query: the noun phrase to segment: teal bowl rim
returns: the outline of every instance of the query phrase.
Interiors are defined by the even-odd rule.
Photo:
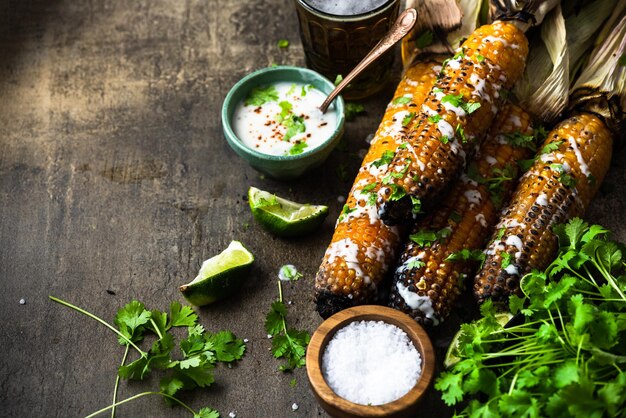
[[[231,126],[231,120],[232,114],[228,114],[229,103],[232,103],[234,94],[251,80],[267,73],[281,71],[288,71],[300,73],[304,72],[318,79],[330,88],[327,94],[334,89],[335,85],[328,79],[316,71],[307,68],[294,66],[277,66],[273,67],[268,67],[257,70],[245,76],[232,86],[223,101],[221,115],[223,128],[227,133],[227,140],[229,144],[234,145],[243,152],[252,155],[258,159],[277,162],[284,161],[294,162],[319,153],[334,143],[333,139],[342,133],[345,121],[345,110],[344,101],[341,96],[337,96],[332,104],[337,112],[337,123],[335,128],[331,135],[323,142],[319,145],[311,149],[296,155],[271,155],[257,151],[245,145],[234,132]],[[229,135],[236,140],[229,140],[228,135]],[[232,107],[234,112],[235,103]]]

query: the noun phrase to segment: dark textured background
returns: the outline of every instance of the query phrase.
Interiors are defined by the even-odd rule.
[[[268,351],[270,344],[263,329],[264,316],[275,297],[277,270],[285,263],[294,263],[304,274],[304,280],[285,286],[285,298],[292,301],[290,319],[295,326],[313,331],[321,321],[312,308],[312,282],[341,206],[336,197],[346,195],[359,164],[358,152],[364,148],[367,135],[374,132],[392,90],[366,101],[367,115],[347,124],[344,150],[336,150],[326,164],[298,180],[286,183],[265,179],[236,156],[227,145],[221,132],[220,106],[229,88],[247,72],[276,63],[304,65],[295,12],[290,0],[123,1],[119,0],[12,1],[0,2],[0,304],[2,359],[0,363],[0,417],[81,417],[110,403],[116,370],[124,351],[110,332],[95,322],[47,299],[53,294],[111,320],[117,309],[135,297],[151,308],[166,309],[172,299],[183,301],[176,287],[194,277],[202,261],[224,249],[232,239],[239,239],[257,256],[254,271],[238,297],[198,311],[203,325],[209,330],[229,329],[250,340],[245,358],[234,369],[217,368],[215,386],[183,395],[192,407],[213,406],[225,415],[236,410],[238,417],[325,416],[310,393],[304,369],[290,375],[281,374]],[[254,223],[243,196],[251,184],[292,199],[330,205],[330,215],[320,231],[308,237],[291,240],[275,239]],[[618,152],[607,182],[612,192],[596,198],[588,218],[604,224],[625,240],[626,152]],[[182,408],[168,409],[156,396],[119,407],[118,417],[188,417]],[[119,400],[158,386],[157,378],[144,383],[121,383]],[[424,416],[440,416],[442,411],[434,393],[424,402]],[[432,336],[441,348],[454,329],[454,318]],[[292,43],[287,50],[278,49],[275,42],[284,38]],[[293,376],[299,382],[294,389],[288,384]],[[291,411],[293,401],[301,408]]]

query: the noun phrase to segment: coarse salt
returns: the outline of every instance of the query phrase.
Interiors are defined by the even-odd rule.
[[[322,372],[327,383],[336,394],[349,401],[364,405],[382,405],[398,399],[407,393],[414,387],[421,374],[422,364],[421,356],[405,332],[398,327],[381,321],[355,321],[336,332],[326,347],[322,360]]]

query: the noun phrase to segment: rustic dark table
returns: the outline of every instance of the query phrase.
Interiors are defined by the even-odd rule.
[[[293,263],[305,274],[303,279],[285,287],[285,298],[291,301],[290,319],[296,327],[313,331],[321,322],[312,305],[313,279],[341,206],[338,197],[346,195],[360,163],[358,153],[366,147],[366,137],[375,131],[392,90],[364,102],[368,114],[346,124],[345,147],[335,151],[324,165],[292,183],[267,180],[233,153],[221,135],[220,107],[229,88],[250,71],[273,64],[305,65],[292,0],[123,1],[119,0],[28,1],[10,0],[0,4],[0,317],[3,322],[0,332],[0,417],[82,417],[110,403],[115,376],[123,351],[109,331],[88,318],[48,300],[50,294],[84,307],[111,322],[117,309],[136,297],[151,308],[166,309],[172,300],[184,301],[176,288],[194,276],[203,260],[223,250],[233,238],[242,241],[256,256],[255,270],[237,297],[197,311],[205,328],[212,331],[228,329],[249,341],[245,358],[232,369],[217,367],[214,386],[182,395],[195,410],[208,405],[226,415],[235,410],[238,417],[326,417],[312,396],[303,368],[290,375],[279,372],[263,327],[264,316],[277,294],[277,271],[284,263]],[[251,185],[300,201],[330,205],[330,215],[318,232],[302,239],[275,239],[253,221],[244,195]],[[614,191],[597,197],[587,217],[614,230],[620,239],[626,239],[625,211],[626,203],[625,151],[616,152],[606,186]],[[189,417],[181,407],[170,408],[154,396],[118,407],[119,417]],[[121,382],[119,400],[159,386],[157,378],[144,382]],[[424,401],[424,416],[446,415],[434,390]],[[440,355],[455,328],[454,321],[432,334]],[[291,41],[287,50],[276,47],[279,38]]]

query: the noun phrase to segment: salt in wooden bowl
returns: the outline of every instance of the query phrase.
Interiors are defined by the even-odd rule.
[[[319,403],[327,413],[337,418],[372,417],[388,417],[393,418],[416,417],[419,406],[419,400],[431,383],[434,373],[435,359],[433,347],[429,337],[422,327],[409,316],[401,312],[391,308],[375,305],[365,305],[349,308],[339,312],[324,321],[314,333],[309,344],[306,355],[307,373],[314,395]],[[326,347],[337,331],[355,321],[382,321],[388,324],[395,325],[406,333],[420,355],[422,360],[421,373],[415,385],[403,396],[396,400],[380,405],[362,405],[347,400],[337,395],[326,382],[322,372],[322,360]]]

